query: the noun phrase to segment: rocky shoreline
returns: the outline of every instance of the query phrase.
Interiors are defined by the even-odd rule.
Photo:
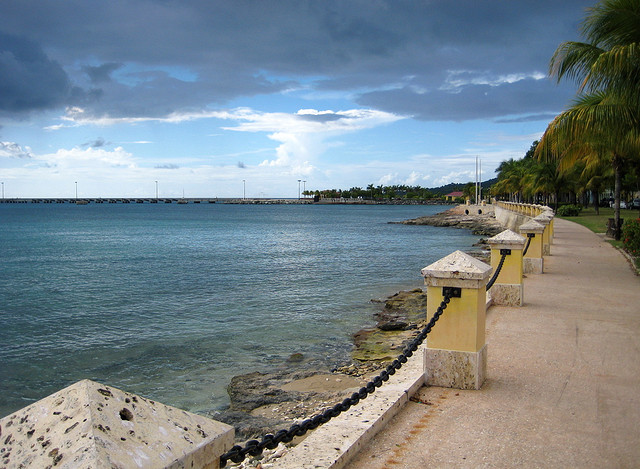
[[[494,236],[505,229],[494,216],[493,206],[461,205],[436,214],[403,221],[397,223],[412,225],[426,225],[444,227],[450,227],[471,230],[472,234],[482,236]]]
[[[381,304],[381,310],[375,314],[376,326],[360,330],[353,335],[354,348],[350,357],[345,357],[345,361],[331,368],[295,353],[280,368],[268,373],[255,372],[234,377],[228,387],[230,406],[227,410],[213,412],[208,415],[212,418],[233,425],[236,429],[236,438],[239,442],[268,433],[274,433],[303,419],[308,418],[339,402],[356,391],[401,353],[404,346],[416,336],[430,318],[426,317],[427,294],[420,288],[409,291],[401,291],[383,300],[371,300]],[[492,207],[458,206],[435,215],[399,222],[404,224],[442,226],[470,229],[475,234],[482,236],[492,236],[504,230],[493,216]],[[481,240],[469,253],[487,262],[488,256]],[[469,213],[474,209],[484,213]]]

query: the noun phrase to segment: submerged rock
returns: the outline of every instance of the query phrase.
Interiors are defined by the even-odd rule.
[[[325,369],[317,368],[312,369],[289,366],[269,373],[256,372],[235,376],[227,388],[231,403],[229,409],[209,414],[212,418],[234,426],[236,430],[236,438],[239,442],[290,427],[295,421],[311,417],[343,400],[366,383],[366,379],[357,378],[338,372],[333,373]]]

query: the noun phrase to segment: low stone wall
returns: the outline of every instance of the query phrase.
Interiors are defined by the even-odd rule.
[[[521,225],[531,220],[531,216],[519,213],[502,207],[498,204],[494,204],[494,211],[496,219],[505,227],[513,231],[518,232]]]

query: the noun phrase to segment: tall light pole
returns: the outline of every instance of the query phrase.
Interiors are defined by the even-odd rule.
[[[4,201],[5,196],[4,195],[4,182],[1,183],[2,187],[2,198]]]
[[[157,202],[158,199],[158,182],[156,179],[155,184],[155,196]]]
[[[77,180],[75,183],[75,198],[77,201],[78,195],[77,184]]]
[[[246,200],[246,180],[243,179],[243,200]]]
[[[301,179],[298,179],[298,199],[300,199],[300,187]]]
[[[303,196],[304,194],[306,198],[306,180],[303,180]]]

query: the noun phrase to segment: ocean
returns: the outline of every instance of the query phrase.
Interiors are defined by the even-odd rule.
[[[122,204],[0,204],[0,418],[79,380],[87,378],[193,412],[205,413],[228,406],[226,387],[234,375],[282,366],[292,353],[302,353],[307,360],[320,360],[329,366],[342,362],[352,349],[351,335],[363,327],[374,324],[373,313],[381,307],[370,300],[382,299],[398,291],[422,286],[421,268],[458,249],[469,249],[477,237],[464,230],[387,223],[443,211],[444,206],[340,205]]]

